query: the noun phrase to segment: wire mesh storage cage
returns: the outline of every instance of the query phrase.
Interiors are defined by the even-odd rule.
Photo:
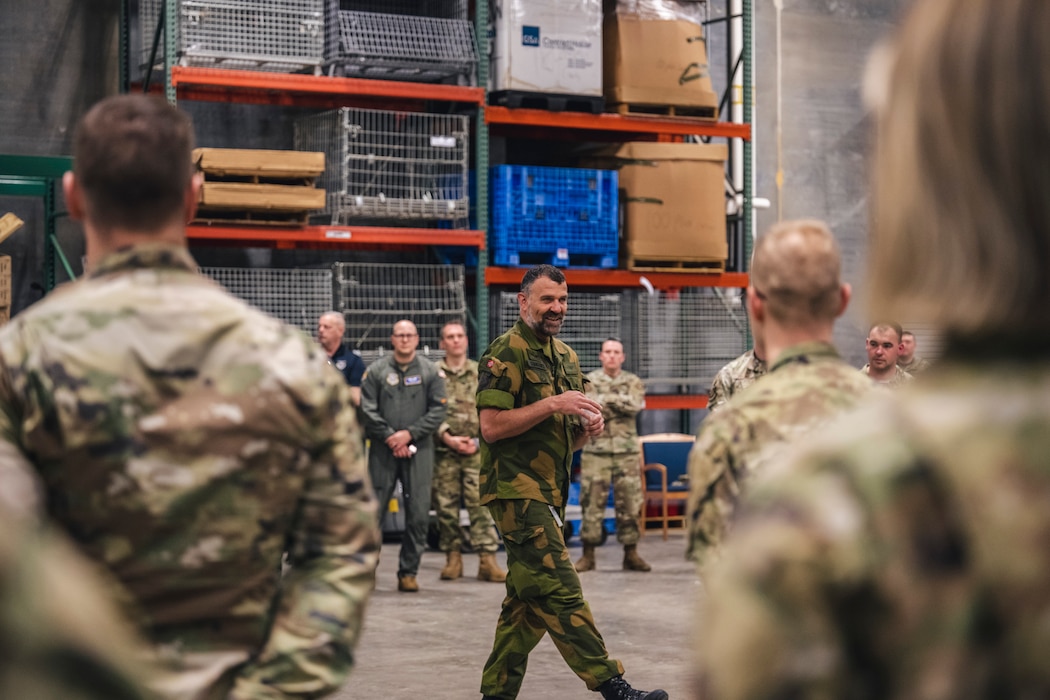
[[[466,229],[469,213],[468,180],[468,120],[466,116],[344,108],[302,118],[295,123],[295,149],[326,152],[326,170],[319,183],[327,190],[326,214],[334,225],[352,220],[429,220]]]
[[[351,77],[386,79],[415,82],[452,82],[463,85],[476,84],[478,53],[473,24],[467,19],[467,0],[433,0],[417,2],[352,2],[336,0],[326,0],[325,64],[331,73]]]
[[[256,268],[201,267],[201,273],[222,285],[232,294],[255,307],[292,325],[300,328],[312,337],[316,335],[317,323],[321,314],[333,308],[332,273],[331,269],[280,269]]]
[[[602,343],[610,337],[619,338],[623,336],[624,320],[622,316],[623,302],[622,293],[611,293],[571,292],[568,301],[568,310],[558,339],[566,343],[577,353],[583,371],[588,372],[600,367],[599,355]],[[500,292],[499,325],[493,329],[493,334],[498,335],[509,329],[520,318],[520,309],[516,292]]]
[[[419,352],[431,359],[443,358],[444,352],[438,350],[441,327],[450,320],[466,321],[467,315],[465,272],[463,265],[434,265],[374,263],[335,263],[332,272],[337,309],[343,312],[346,322],[346,332],[351,348],[359,351],[363,359],[369,363],[390,350],[390,335],[395,322],[406,319],[415,323],[420,337]]]
[[[324,0],[179,0],[178,23],[176,30],[179,65],[277,72],[320,71],[324,58],[325,29],[324,24]],[[149,63],[153,39],[163,4],[162,0],[141,0],[139,11],[144,67]],[[158,58],[164,57],[162,41]]]
[[[650,393],[663,393],[684,385],[706,392],[718,370],[747,349],[747,319],[738,291],[729,292],[716,288],[692,288],[673,293],[639,294],[636,306],[636,338],[638,346],[637,373],[645,380]]]

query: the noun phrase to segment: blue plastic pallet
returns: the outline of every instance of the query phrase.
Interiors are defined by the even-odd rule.
[[[616,171],[504,165],[490,168],[490,200],[492,204],[490,226],[490,248],[493,261],[496,265],[518,266],[546,263],[566,267],[615,268],[618,261],[618,179]]]

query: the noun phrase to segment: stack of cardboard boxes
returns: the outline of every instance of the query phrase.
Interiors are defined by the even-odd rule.
[[[10,320],[12,297],[11,257],[3,254],[0,258],[0,325],[6,324]],[[23,221],[14,214],[9,212],[0,217],[0,243],[23,226]]]

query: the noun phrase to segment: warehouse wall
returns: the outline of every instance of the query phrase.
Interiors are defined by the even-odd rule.
[[[870,128],[860,101],[860,82],[867,50],[892,27],[909,0],[755,0],[756,29],[755,116],[756,196],[770,198],[773,207],[758,214],[756,230],[760,233],[780,216],[787,218],[810,216],[826,219],[842,242],[847,277],[859,294],[848,316],[837,326],[836,339],[847,359],[858,365],[864,362],[863,340],[867,322],[862,306],[867,229],[866,153]],[[117,38],[118,0],[5,0],[0,11],[0,66],[0,153],[54,155],[70,153],[70,132],[79,114],[99,97],[117,91]],[[290,138],[289,116],[277,110],[272,119],[259,119],[255,106],[188,105],[197,120],[202,145],[256,146]],[[43,257],[41,211],[37,200],[0,198],[0,208],[17,212],[28,226],[0,246],[0,253],[13,255],[15,264],[15,312],[38,297]],[[66,250],[80,256],[76,228],[60,220],[60,234]],[[716,43],[710,47],[716,88],[721,91],[719,62],[724,49]],[[776,85],[778,4],[781,28],[782,84]],[[777,96],[782,109],[781,150],[777,152]],[[227,251],[230,260],[240,259],[244,252]],[[783,171],[783,186],[777,187],[777,169]],[[258,262],[266,262],[270,253],[259,251]],[[244,129],[246,123],[258,123],[257,130]]]

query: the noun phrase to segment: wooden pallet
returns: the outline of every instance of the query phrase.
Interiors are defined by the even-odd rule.
[[[326,192],[314,186],[316,178],[325,171],[325,153],[271,150],[202,148],[194,150],[193,161],[204,176],[204,183],[198,199],[200,210],[198,220],[250,223],[274,222],[284,225],[305,223],[308,212],[325,208]]]
[[[667,260],[638,257],[627,257],[626,262],[626,268],[632,271],[643,272],[694,273],[702,273],[719,274],[725,272],[725,259],[709,258]]]
[[[601,114],[604,109],[604,98],[600,96],[576,95],[570,95],[538,92],[506,90],[490,93],[489,98],[489,104],[504,106],[514,109],[536,109],[554,112],[577,112],[593,114]]]
[[[660,104],[628,103],[612,103],[609,108],[622,116],[655,116],[678,119],[685,121],[693,121],[712,122],[717,121],[718,115],[717,107],[707,106],[673,105]]]
[[[278,227],[301,227],[309,224],[309,212],[291,212],[248,210],[216,209],[199,208],[196,216],[192,223],[196,225],[232,225]]]

